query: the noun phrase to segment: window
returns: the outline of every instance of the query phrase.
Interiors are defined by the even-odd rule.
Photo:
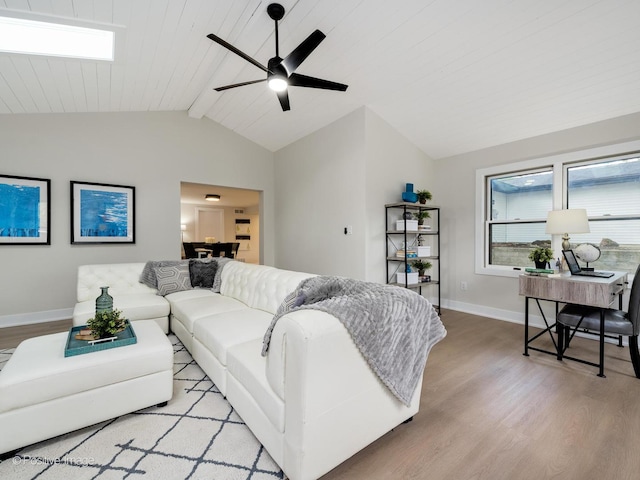
[[[567,190],[567,208],[586,208],[589,217],[590,233],[571,236],[572,245],[591,243],[600,249],[601,255],[596,264],[598,269],[621,270],[633,273],[640,262],[640,156],[610,160],[599,160],[582,164],[566,166]]]
[[[519,173],[502,176],[488,177],[488,183],[490,206],[488,228],[488,264],[493,265],[510,266],[526,264],[528,255],[532,244],[544,244],[549,247],[551,243],[551,236],[545,233],[545,224],[547,212],[552,209],[552,197],[553,173],[551,169],[547,169],[540,171]]]
[[[0,52],[64,57],[114,61],[114,32],[110,30],[83,27],[54,22],[37,21],[26,19],[0,16]]]
[[[623,154],[619,152],[640,151],[640,142],[597,148],[584,151],[477,170],[476,213],[476,273],[510,276],[517,276],[523,268],[533,265],[527,256],[535,246],[551,246],[557,257],[561,256],[561,236],[545,234],[547,211],[566,208],[585,208],[589,217],[590,233],[570,235],[570,242],[573,248],[583,243],[589,243],[598,247],[601,253],[600,258],[592,266],[600,270],[620,270],[634,273],[640,261],[640,154]]]

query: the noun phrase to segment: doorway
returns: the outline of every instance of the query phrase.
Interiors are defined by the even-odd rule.
[[[233,242],[241,243],[236,257],[243,262],[258,264],[262,263],[261,252],[261,233],[260,204],[262,195],[260,191],[186,182],[181,182],[181,209],[180,228],[182,242],[205,242],[212,239],[206,237],[215,237],[215,241],[224,243]],[[206,201],[207,195],[217,198],[215,202]]]

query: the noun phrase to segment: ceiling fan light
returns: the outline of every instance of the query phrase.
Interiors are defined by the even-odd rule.
[[[278,76],[274,76],[269,79],[268,84],[270,89],[274,91],[279,92],[283,91],[287,89],[288,85],[287,81],[283,78]]]
[[[207,201],[215,202],[220,201],[220,195],[214,194],[206,194],[205,199]]]

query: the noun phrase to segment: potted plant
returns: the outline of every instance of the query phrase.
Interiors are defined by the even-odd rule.
[[[553,259],[553,252],[551,248],[545,247],[537,247],[531,251],[528,257],[531,260],[535,262],[536,268],[540,268],[542,269],[546,268],[548,263]]]
[[[418,260],[416,260],[411,263],[412,267],[418,270],[418,273],[420,277],[424,276],[426,270],[430,269],[432,267],[432,263],[428,261]]]
[[[87,326],[91,331],[93,336],[97,339],[112,337],[126,328],[126,319],[121,317],[122,311],[115,309],[112,310],[97,312],[94,317],[88,320]]]
[[[418,190],[416,193],[420,204],[425,204],[427,201],[432,199],[432,195],[430,191],[426,190]]]
[[[418,220],[418,225],[423,225],[426,218],[430,218],[430,216],[429,212],[425,210],[422,210],[417,213],[414,213],[414,217]]]

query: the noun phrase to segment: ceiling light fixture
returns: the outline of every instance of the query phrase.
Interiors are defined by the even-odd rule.
[[[114,32],[107,30],[81,27],[64,24],[0,16],[0,51],[11,53],[78,58],[110,61],[114,61]]]
[[[205,199],[207,201],[213,202],[217,202],[220,201],[221,197],[220,195],[216,194],[206,194]]]

